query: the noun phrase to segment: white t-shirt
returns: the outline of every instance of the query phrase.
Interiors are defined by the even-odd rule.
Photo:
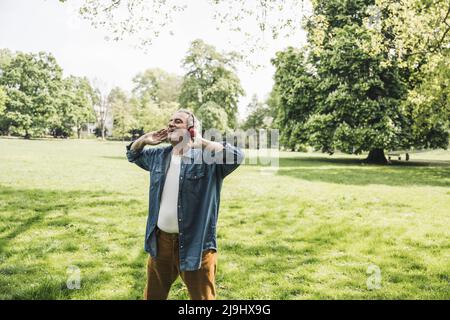
[[[170,233],[179,233],[177,209],[179,188],[179,181],[181,161],[181,156],[172,154],[171,161],[168,169],[162,194],[157,225],[161,230]]]

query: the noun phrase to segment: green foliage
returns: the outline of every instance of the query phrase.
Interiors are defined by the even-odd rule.
[[[14,56],[14,54],[8,49],[0,49],[0,70],[2,70],[10,63]]]
[[[166,72],[160,69],[149,69],[137,75],[133,80],[134,86],[132,90],[132,95],[128,102],[129,108],[127,112],[128,120],[123,132],[127,132],[131,135],[140,135],[146,132],[157,130],[167,126],[167,122],[173,112],[180,108],[177,101],[179,97],[181,88],[181,78],[175,75]]]
[[[167,102],[177,102],[180,94],[182,79],[178,76],[167,72],[158,68],[153,69],[148,69],[141,73],[140,73],[133,78],[133,94],[145,102],[152,101],[156,103]]]
[[[268,37],[275,39],[290,37],[298,33],[308,1],[304,0],[260,0],[256,1],[236,0],[215,0],[205,2],[202,13],[202,18],[216,22],[216,28],[221,29],[227,34],[231,44],[240,52],[246,54],[243,57],[248,65],[254,66],[258,65],[254,58],[260,50],[266,50]],[[198,9],[193,1],[167,0],[150,1],[142,0],[84,0],[76,1],[58,0],[63,3],[69,3],[77,8],[78,13],[94,27],[103,29],[107,35],[106,40],[117,41],[128,39],[139,47],[148,49],[158,37],[173,33],[172,24],[174,20],[178,19],[180,14],[190,14],[184,10],[190,7],[194,10]],[[187,18],[195,19],[195,15]]]
[[[5,134],[21,135],[26,137],[41,136],[49,133],[56,137],[67,137],[71,135],[75,127],[79,135],[80,131],[89,121],[93,121],[93,102],[92,97],[93,91],[87,79],[75,77],[62,78],[62,70],[52,55],[44,52],[37,54],[17,53],[13,54],[8,50],[0,50],[0,84],[7,97],[4,101],[3,112],[0,112],[0,130]]]
[[[133,79],[134,85],[131,96],[119,88],[114,88],[109,94],[101,92],[100,88],[93,88],[87,79],[71,76],[63,79],[61,69],[51,54],[43,53],[36,54],[20,53],[14,53],[4,48],[0,52],[0,132],[4,134],[21,135],[26,137],[41,136],[48,134],[58,137],[68,137],[72,135],[75,129],[79,139],[82,130],[86,128],[88,123],[96,122],[98,127],[97,134],[104,137],[106,128],[106,123],[112,113],[113,119],[113,136],[123,139],[152,130],[167,126],[167,121],[171,114],[179,108],[178,102],[182,78],[159,69],[149,69],[139,74]]]
[[[273,110],[268,103],[263,103],[258,101],[257,95],[252,96],[252,100],[247,107],[248,111],[248,115],[245,121],[242,126],[242,129],[246,130],[251,129],[268,129],[272,127],[273,115]],[[276,103],[274,100],[269,103]],[[271,99],[274,99],[273,94],[271,94],[272,98]]]
[[[273,117],[271,127],[276,129],[277,125],[275,121],[277,114],[277,110],[279,109],[280,101],[280,96],[278,92],[275,88],[273,88],[270,93],[268,97],[266,102],[270,110],[270,116]]]
[[[2,116],[5,110],[6,101],[7,97],[5,89],[1,86],[0,87],[0,117]]]
[[[417,42],[415,46],[407,40],[406,29],[400,27],[395,19],[397,13],[410,22],[414,20],[428,32],[434,21],[429,14],[425,20],[417,14],[424,8],[409,6],[408,14],[392,2],[351,0],[346,2],[318,0],[313,2],[314,10],[305,27],[308,32],[308,45],[300,50],[291,48],[279,53],[273,63],[276,69],[274,90],[280,95],[277,113],[277,123],[281,130],[282,145],[292,147],[299,143],[306,143],[325,152],[333,153],[336,149],[350,153],[359,153],[376,149],[399,149],[417,147],[446,148],[448,144],[449,113],[448,92],[448,65],[443,57],[448,55],[444,43],[438,44],[430,40],[428,47],[424,47],[422,41],[430,35],[414,32]],[[441,3],[429,3],[429,7],[443,7]],[[427,12],[437,12],[432,9],[423,9]],[[445,39],[445,31],[440,38]],[[401,45],[409,47],[402,50]]]
[[[198,109],[196,114],[197,118],[201,121],[202,126],[202,130],[215,129],[219,130],[220,132],[224,132],[229,129],[228,124],[228,116],[226,112],[218,105],[214,101],[210,101],[205,103]]]
[[[132,131],[133,127],[132,111],[129,97],[128,97],[127,93],[118,87],[114,87],[111,91],[108,97],[108,101],[111,106],[113,118],[113,133],[112,133],[114,137],[119,137],[123,139],[130,137],[130,132]]]
[[[237,123],[237,111],[238,100],[244,93],[235,69],[234,65],[238,58],[237,54],[232,52],[227,54],[217,52],[214,47],[205,43],[201,40],[195,40],[192,43],[187,55],[183,61],[183,66],[186,70],[181,90],[180,103],[185,108],[191,109],[195,112],[201,112],[201,106],[208,102],[212,102],[217,106],[224,110],[227,115],[227,126],[231,128],[235,128]],[[210,108],[213,104],[209,104]]]
[[[167,127],[168,120],[173,113],[179,108],[179,104],[176,102],[164,102],[157,104],[151,101],[145,104],[139,103],[139,101],[135,99],[132,99],[131,102],[133,106],[132,115],[133,120],[132,131],[139,135],[146,132],[158,130],[162,128]]]
[[[20,53],[14,53],[4,48],[0,52],[0,84],[7,96],[3,112],[0,112],[0,131],[4,134],[21,135],[27,138],[51,134],[55,137],[70,137],[75,128],[79,137],[82,129],[86,127],[87,123],[94,121],[93,106],[97,99],[96,94],[87,79],[71,76],[63,79],[61,69],[52,55],[44,52],[36,54]]]
[[[410,132],[409,132],[413,139],[413,144],[423,146],[427,148],[438,148],[448,145],[448,125],[450,118],[450,49],[441,54],[431,57],[428,63],[422,67],[422,78],[420,83],[408,92],[408,99],[401,105],[408,113],[411,119],[413,119]]]
[[[86,78],[81,78],[73,76],[69,76],[68,78],[64,79],[59,96],[57,108],[57,113],[51,118],[50,132],[56,137],[58,136],[67,137],[71,136],[74,128],[76,129],[78,138],[80,138],[81,130],[86,127],[87,123],[95,121],[94,109],[93,109],[95,98],[94,90],[89,82]]]
[[[397,61],[401,67],[405,67],[409,70],[415,71],[417,76],[410,79],[420,81],[422,77],[421,72],[422,65],[426,64],[437,55],[443,51],[449,51],[450,33],[450,3],[446,0],[404,0],[400,1],[382,0],[375,0],[375,5],[369,8],[371,12],[369,19],[366,23],[370,25],[370,30],[373,36],[371,45],[367,47],[372,51],[386,50],[386,46],[391,49],[391,55],[398,58]],[[416,81],[412,81],[412,86],[416,85]],[[373,19],[373,17],[380,17],[383,19]]]
[[[304,51],[292,48],[288,48],[287,50],[277,53],[276,59],[271,60],[276,68],[275,79],[275,85],[273,92],[277,93],[278,98],[276,124],[281,130],[280,143],[286,147],[294,149],[297,144],[305,144],[308,140],[304,130],[304,126],[309,117],[314,114],[316,106],[316,99],[318,83],[318,78],[314,73],[312,66],[307,62]]]
[[[5,110],[2,121],[2,131],[9,133],[21,135],[28,137],[45,134],[49,126],[50,120],[57,112],[58,98],[58,94],[62,85],[62,71],[55,59],[51,54],[42,52],[35,54],[17,53],[9,62],[3,66],[1,71],[0,83],[4,88],[8,97]]]

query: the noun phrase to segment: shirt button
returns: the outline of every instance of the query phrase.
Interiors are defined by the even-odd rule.
[[[182,220],[183,219],[179,219],[180,223]]]
[[[180,248],[183,248],[183,245],[181,245]]]

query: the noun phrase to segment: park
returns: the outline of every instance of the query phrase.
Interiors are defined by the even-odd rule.
[[[357,157],[287,152],[280,154],[280,168],[274,176],[261,175],[258,166],[242,165],[235,174],[225,180],[218,225],[219,259],[217,284],[219,299],[448,299],[448,242],[450,168],[448,151],[432,151],[409,163],[399,161],[392,166],[364,165]],[[145,276],[145,253],[142,248],[147,212],[148,177],[145,172],[127,162],[125,158],[125,144],[120,142],[80,141],[60,141],[1,139],[2,152],[0,156],[1,264],[0,275],[1,299],[141,299]],[[66,287],[68,266],[78,266],[81,276],[81,290],[70,290]],[[381,269],[381,288],[368,290],[368,267],[373,264]],[[188,299],[185,287],[178,280],[170,299]]]
[[[278,133],[271,136],[239,141],[245,161],[223,180],[217,226],[218,261],[215,282],[218,300],[327,300],[450,299],[450,149],[450,5],[445,1],[405,0],[403,7],[386,0],[351,0],[273,1],[230,1],[209,1],[183,6],[184,1],[82,1],[78,5],[69,0],[32,3],[8,0],[0,5],[0,49],[0,300],[141,300],[146,282],[146,264],[149,254],[143,250],[149,209],[150,173],[127,161],[127,144],[168,126],[169,118],[183,107],[194,113],[201,123],[200,135],[212,130],[224,138],[239,132]],[[65,18],[36,23],[36,33],[17,27],[13,33],[4,31],[19,11],[27,17],[45,17],[48,10]],[[178,277],[167,296],[171,300],[190,300],[187,285]],[[261,162],[265,142],[277,151]],[[228,46],[220,36],[246,41]],[[210,15],[220,28],[203,24]],[[168,139],[161,144],[144,148],[168,147]],[[259,41],[266,41],[270,52],[265,52]],[[212,310],[200,307],[199,312],[210,314]],[[183,313],[195,312],[186,305]]]

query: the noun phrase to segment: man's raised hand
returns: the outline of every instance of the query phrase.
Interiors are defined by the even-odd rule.
[[[159,144],[165,140],[167,139],[168,134],[167,129],[164,128],[157,131],[147,133],[144,140],[146,144],[151,145],[155,145]]]

